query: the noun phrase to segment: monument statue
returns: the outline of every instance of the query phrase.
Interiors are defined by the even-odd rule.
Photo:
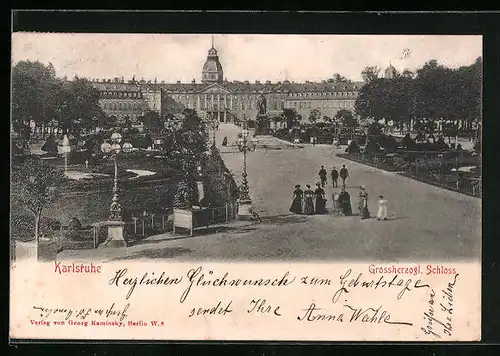
[[[264,94],[261,94],[259,98],[258,97],[257,106],[258,110],[257,115],[257,122],[255,133],[255,135],[269,135],[270,133],[269,121],[267,115],[267,110],[266,106],[267,103]]]
[[[259,116],[264,115],[266,115],[266,99],[264,95],[262,93],[258,99],[258,103],[257,101],[258,107],[258,114]]]

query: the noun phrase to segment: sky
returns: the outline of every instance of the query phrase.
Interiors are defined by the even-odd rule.
[[[449,67],[455,67],[472,64],[476,58],[482,56],[482,36],[406,35],[259,35],[213,34],[214,42],[227,80],[272,81],[282,81],[286,79],[297,82],[325,80],[338,73],[354,81],[361,80],[361,71],[367,66],[377,66],[384,69],[391,63],[399,72],[405,69],[415,70],[431,59],[436,59],[439,63]],[[201,70],[211,45],[212,34],[137,34],[29,33],[17,32],[12,35],[12,63],[22,60],[37,60],[46,64],[50,62],[55,66],[57,76],[71,78],[75,76],[99,79],[121,77],[128,81],[134,74],[136,79],[155,80],[168,82],[201,80]]]

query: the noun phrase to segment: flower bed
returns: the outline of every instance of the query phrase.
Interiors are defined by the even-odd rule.
[[[371,160],[364,158],[362,154],[336,154],[340,157],[353,161],[377,168],[385,170],[390,172],[394,172],[398,171],[397,167],[394,166],[389,163],[385,160],[381,160],[380,158],[373,159]]]
[[[464,175],[454,175],[449,168],[453,166],[453,162],[449,160],[442,161],[437,157],[430,157],[426,158],[422,157],[404,157],[400,154],[382,155],[377,155],[370,159],[360,154],[339,154],[337,156],[353,161],[390,172],[396,172],[401,175],[407,177],[429,184],[475,197],[481,197],[481,185],[479,177],[471,177]],[[457,184],[457,177],[458,179],[458,187]]]

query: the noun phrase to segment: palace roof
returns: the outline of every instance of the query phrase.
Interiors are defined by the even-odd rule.
[[[299,83],[293,82],[287,80],[273,83],[269,81],[263,82],[257,81],[253,82],[245,81],[225,81],[221,83],[198,83],[193,80],[191,83],[173,83],[155,82],[142,80],[138,81],[103,81],[92,81],[93,85],[100,90],[134,91],[149,90],[164,90],[170,93],[202,93],[211,88],[215,88],[223,92],[238,94],[279,93],[328,92],[347,92],[358,91],[364,84],[364,82],[327,82],[329,81]]]

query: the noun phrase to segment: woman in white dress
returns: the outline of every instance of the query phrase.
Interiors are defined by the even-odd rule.
[[[387,209],[388,201],[381,195],[379,195],[378,207],[377,216],[377,220],[387,220]]]

